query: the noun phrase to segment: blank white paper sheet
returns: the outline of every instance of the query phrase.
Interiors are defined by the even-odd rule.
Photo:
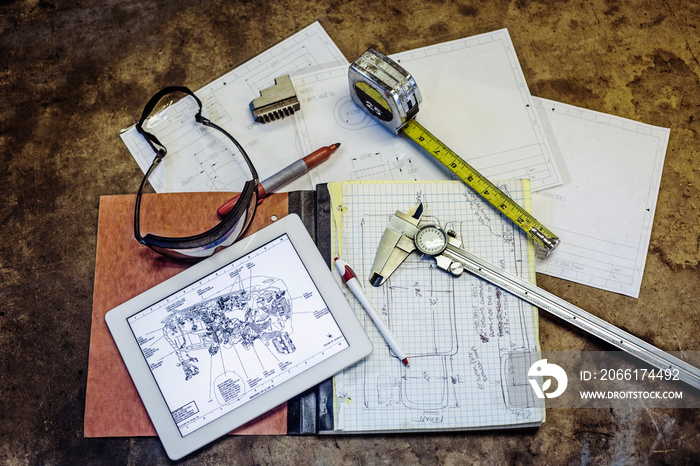
[[[537,272],[637,298],[639,295],[670,130],[541,98],[533,98],[550,145],[564,163],[558,163],[564,175],[564,185],[532,194],[534,216],[562,239],[561,245],[545,260],[538,260],[536,266]]]

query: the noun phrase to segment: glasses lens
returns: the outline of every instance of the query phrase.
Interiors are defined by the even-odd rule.
[[[229,246],[245,233],[253,218],[257,205],[258,174],[242,146],[226,131],[202,115],[202,103],[189,89],[182,87],[169,87],[158,92],[147,104],[137,128],[156,153],[156,157],[144,177],[136,198],[134,225],[134,234],[137,240],[160,254],[179,259],[190,260],[197,260],[211,256],[220,249]],[[208,231],[195,236],[174,238],[148,234],[142,237],[140,231],[140,204],[143,187],[148,179],[153,186],[165,186],[160,180],[151,180],[151,175],[157,179],[168,164],[177,164],[180,170],[185,163],[196,163],[192,173],[199,173],[188,180],[194,180],[198,177],[208,180],[205,191],[238,191],[238,186],[243,186],[237,204],[222,220],[218,225]],[[198,109],[194,120],[202,125],[194,140],[186,146],[195,152],[195,158],[177,157],[166,157],[167,151],[164,144],[169,145],[168,134],[161,135],[162,141],[155,135],[145,130],[143,125],[161,98],[172,92],[185,93],[192,97]],[[178,103],[162,111],[172,111]],[[196,191],[204,190],[200,186],[192,190]],[[170,121],[160,117],[157,121]],[[160,172],[156,172],[156,167],[160,167]],[[246,169],[251,173],[249,178]]]
[[[232,211],[226,216],[218,226],[209,231],[195,237],[185,238],[162,238],[151,235],[146,235],[145,239],[149,247],[162,255],[180,260],[186,260],[195,261],[209,257],[221,249],[228,247],[245,234],[254,216],[257,206],[257,186],[252,182],[248,182]]]

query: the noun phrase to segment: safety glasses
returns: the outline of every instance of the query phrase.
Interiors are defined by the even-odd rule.
[[[256,210],[258,198],[258,174],[244,149],[228,132],[202,116],[202,104],[195,94],[186,87],[174,86],[164,88],[151,98],[145,107],[140,120],[136,125],[137,131],[142,134],[157,156],[143,177],[136,199],[134,218],[134,236],[140,243],[165,256],[181,260],[195,261],[211,256],[220,249],[231,245],[244,234],[251,222]],[[251,179],[245,183],[237,202],[231,211],[223,217],[220,223],[211,229],[198,235],[183,237],[166,237],[153,234],[140,235],[140,207],[143,188],[150,176],[166,155],[167,150],[154,135],[144,130],[143,124],[159,102],[165,95],[176,92],[183,93],[193,97],[199,106],[199,110],[195,116],[195,121],[222,133],[235,145],[249,168]]]

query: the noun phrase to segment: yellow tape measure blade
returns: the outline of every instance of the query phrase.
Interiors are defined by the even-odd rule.
[[[414,119],[410,119],[401,129],[404,134],[433,156],[463,181],[477,193],[497,208],[507,217],[522,229],[532,236],[535,241],[544,247],[546,255],[555,249],[559,242],[559,238],[538,221],[527,211],[481,174]]]

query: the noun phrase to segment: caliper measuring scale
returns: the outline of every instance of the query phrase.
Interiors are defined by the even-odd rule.
[[[421,94],[413,77],[398,64],[378,51],[370,48],[350,65],[348,73],[351,97],[356,104],[364,109],[382,125],[396,134],[404,134],[444,165],[471,188],[532,237],[541,248],[537,248],[547,256],[557,247],[560,241],[558,237],[474,168],[415,120],[421,101]]]
[[[515,275],[501,269],[462,248],[462,243],[453,231],[447,231],[435,225],[418,226],[422,215],[422,204],[418,204],[406,213],[396,212],[387,229],[379,248],[391,248],[391,251],[378,252],[373,269],[371,281],[373,286],[380,286],[398,267],[405,258],[414,250],[435,258],[437,267],[459,277],[465,270],[491,283],[535,306],[554,315],[659,369],[677,371],[677,378],[700,390],[700,369],[679,359],[553,294]]]

